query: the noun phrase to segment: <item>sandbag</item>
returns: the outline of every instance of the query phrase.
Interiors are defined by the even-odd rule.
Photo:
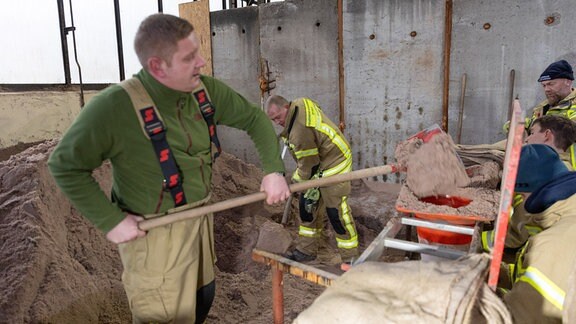
[[[456,145],[456,151],[466,168],[467,167],[475,165],[483,164],[487,162],[493,161],[497,163],[502,167],[505,158],[506,140],[491,144],[469,145]]]
[[[511,317],[504,303],[490,290],[485,282],[488,270],[489,256],[482,254],[472,254],[454,261],[450,260],[432,261],[409,261],[394,263],[368,262],[355,266],[339,278],[316,299],[311,306],[300,314],[293,323],[297,324],[348,323],[500,323],[512,323]]]

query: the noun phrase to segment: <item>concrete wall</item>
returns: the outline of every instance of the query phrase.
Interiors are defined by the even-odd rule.
[[[422,129],[435,124],[441,124],[442,112],[445,1],[436,0],[344,0],[343,16],[344,30],[345,111],[346,135],[352,144],[356,168],[392,163],[395,144]],[[569,0],[545,1],[477,1],[454,0],[453,5],[450,71],[449,132],[456,140],[460,105],[462,73],[467,74],[462,126],[462,144],[490,143],[505,138],[501,128],[507,119],[510,99],[510,70],[515,69],[514,96],[519,96],[523,109],[528,111],[544,97],[536,80],[546,65],[563,57],[576,66],[576,56],[569,38],[576,28],[576,22],[567,18],[576,14],[576,9]],[[260,7],[260,55],[270,61],[277,80],[277,88],[274,92],[288,97],[306,95],[318,100],[331,118],[338,124],[337,21],[336,0],[316,1],[288,0],[282,3],[267,4]],[[251,162],[258,163],[248,144],[242,150]],[[315,19],[321,22],[319,29],[308,28]],[[313,54],[299,51],[303,47],[312,49]],[[382,180],[399,181],[395,175]],[[320,30],[327,25],[334,30]],[[215,65],[221,61],[215,58]]]
[[[352,144],[356,169],[389,163],[393,155],[396,141],[441,120],[441,95],[442,41],[443,29],[443,3],[435,0],[419,1],[344,1],[343,15],[344,29],[343,33],[345,82],[345,134]],[[240,49],[243,54],[248,43],[258,50],[260,57],[268,61],[276,87],[271,94],[280,94],[289,99],[306,96],[316,100],[335,123],[339,124],[338,49],[338,23],[337,0],[294,0],[263,5],[258,8],[259,30],[256,26],[250,30],[259,31],[259,41],[239,33],[239,21],[246,24],[257,19],[250,12],[249,17],[234,16],[226,12],[212,13],[214,70],[215,76],[227,81],[242,93],[252,93],[258,64],[252,60],[242,67],[235,66],[229,59],[236,56],[230,53],[230,47]],[[250,142],[234,140],[232,145],[223,144],[225,149],[253,163],[258,164],[257,156]],[[231,139],[242,137],[239,132],[224,130],[220,134]],[[244,79],[238,80],[239,70],[245,68]],[[293,164],[290,159],[285,159],[290,168]],[[417,36],[410,36],[415,31]]]
[[[258,21],[258,7],[247,7],[245,8],[214,12],[210,13],[212,36],[212,51],[214,76],[224,81],[251,101],[260,105],[259,74],[259,39],[260,27]],[[233,154],[246,161],[253,163],[258,161],[256,151],[247,133],[223,126],[219,126],[218,134],[223,150]]]
[[[530,111],[534,105],[545,98],[537,79],[549,63],[564,58],[576,67],[576,54],[573,39],[576,23],[573,18],[576,14],[576,8],[573,1],[565,0],[535,1],[493,0],[478,1],[454,0],[451,68],[450,124],[451,134],[455,134],[459,107],[461,78],[463,73],[467,73],[467,84],[463,124],[462,143],[470,144],[494,142],[505,138],[501,126],[508,118],[510,83],[510,70],[515,69],[514,95],[519,97],[523,110]]]
[[[356,169],[393,162],[395,143],[434,123],[440,124],[442,118],[444,10],[445,0],[343,0],[343,24],[345,95],[345,134],[352,143]],[[570,0],[481,1],[453,0],[452,48],[450,64],[449,131],[454,138],[457,133],[462,74],[467,73],[462,139],[465,144],[489,143],[505,138],[500,126],[507,120],[510,92],[510,70],[515,69],[514,96],[518,95],[524,110],[528,110],[544,97],[536,79],[550,62],[563,58],[576,66],[576,54],[571,37],[576,29],[576,8]],[[332,120],[339,124],[337,0],[288,0],[264,5],[210,13],[214,75],[227,83],[258,105],[262,102],[258,81],[261,58],[268,61],[276,87],[272,92],[290,98],[308,96],[318,101]],[[0,98],[1,124],[0,147],[59,136],[78,111],[78,95],[73,93],[39,93],[13,94],[1,93]],[[252,144],[244,133],[221,127],[219,133],[226,150],[249,162],[259,163]],[[399,181],[395,175],[380,180]]]
[[[442,70],[443,1],[433,0],[399,0],[395,1],[345,1],[344,12],[344,40],[346,112],[347,135],[353,148],[356,169],[385,164],[394,162],[393,156],[396,142],[405,138],[430,125],[441,121]]]
[[[337,15],[336,0],[298,0],[296,1],[271,3],[260,7],[251,7],[211,13],[213,41],[214,76],[225,81],[255,103],[262,104],[268,94],[261,96],[258,81],[262,59],[267,62],[276,87],[271,94],[279,94],[289,99],[306,96],[315,99],[334,121],[338,115],[338,92]],[[223,149],[236,155],[252,163],[259,163],[258,157],[251,141],[245,133],[220,126],[219,134],[222,139]],[[285,159],[289,169],[295,165],[288,154]]]
[[[78,93],[74,92],[39,91],[22,93],[18,92],[12,93],[0,93],[0,148],[3,148],[15,145],[19,143],[29,143],[54,138],[60,137],[68,127],[80,110],[80,97]],[[85,100],[88,101],[94,94],[94,92],[85,92]]]

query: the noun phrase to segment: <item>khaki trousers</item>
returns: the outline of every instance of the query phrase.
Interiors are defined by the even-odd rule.
[[[133,316],[133,323],[194,323],[196,314],[196,291],[214,280],[214,267],[215,259],[213,229],[213,215],[211,214],[151,229],[146,236],[131,242],[118,245],[124,269],[122,279]]]
[[[337,241],[354,241],[349,245],[338,243],[338,251],[344,262],[349,260],[358,256],[358,238],[354,220],[352,216],[351,209],[347,202],[347,197],[351,191],[351,186],[350,182],[345,182],[328,187],[320,188],[321,195],[317,207],[312,213],[312,217],[311,221],[304,221],[301,211],[301,226],[316,230],[316,235],[303,235],[303,231],[300,230],[296,248],[302,252],[311,255],[316,255],[321,240],[325,240],[327,236],[323,231],[324,225],[328,218],[328,208],[338,212],[337,218],[328,220],[334,230]]]

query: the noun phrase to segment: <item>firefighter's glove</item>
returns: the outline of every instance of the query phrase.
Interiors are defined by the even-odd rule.
[[[314,209],[317,204],[318,204],[318,200],[320,199],[320,190],[317,188],[311,188],[306,191],[304,195],[305,203],[304,205],[305,207],[306,212],[311,213]]]
[[[527,132],[528,130],[529,132],[532,121],[532,118],[528,117],[526,117],[524,121],[524,126]],[[504,134],[508,134],[510,127],[510,121],[507,121],[503,126],[503,130]]]
[[[503,126],[503,132],[504,134],[508,134],[510,127],[510,121],[507,121]]]

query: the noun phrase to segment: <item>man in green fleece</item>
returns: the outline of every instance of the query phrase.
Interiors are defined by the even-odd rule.
[[[209,200],[211,190],[212,162],[220,150],[215,129],[217,123],[244,130],[250,135],[259,153],[265,174],[260,188],[266,193],[266,202],[271,205],[285,200],[291,195],[285,177],[277,140],[271,123],[263,111],[220,81],[199,73],[205,62],[199,52],[199,42],[190,23],[175,16],[156,14],[145,18],[136,33],[135,50],[143,69],[131,79],[109,87],[91,100],[82,110],[51,155],[48,166],[58,185],[81,213],[106,234],[107,239],[118,244],[124,268],[123,281],[135,323],[155,322],[202,323],[207,316],[215,293],[213,214],[207,215],[155,228],[145,232],[138,228],[139,221],[198,206]],[[90,173],[108,159],[113,167],[113,185],[110,201]]]

